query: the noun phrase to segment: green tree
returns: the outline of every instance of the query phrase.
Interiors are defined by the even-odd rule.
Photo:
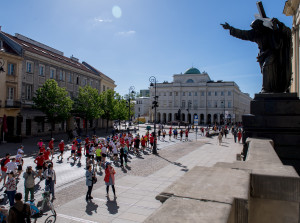
[[[126,119],[128,116],[127,101],[117,93],[115,96],[116,100],[115,106],[114,107],[114,111],[113,115],[114,115],[113,119],[115,120],[119,120],[119,129],[120,127],[120,121],[122,120],[126,120]]]
[[[50,79],[45,82],[41,88],[37,89],[33,98],[34,106],[37,109],[43,112],[46,116],[48,122],[51,123],[51,138],[52,138],[54,126],[55,123],[68,119],[71,115],[70,110],[71,112],[73,102],[69,96],[65,88],[59,87],[55,80]]]
[[[86,132],[87,135],[87,121],[100,118],[103,113],[103,109],[102,111],[101,106],[100,96],[97,89],[93,88],[90,86],[86,86],[83,88],[79,87],[79,93],[77,98],[75,98],[74,102],[73,111],[76,115],[84,119],[86,124],[85,126]]]

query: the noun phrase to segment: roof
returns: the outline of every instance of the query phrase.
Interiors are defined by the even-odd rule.
[[[6,33],[2,32],[3,34],[12,40],[20,45],[23,49],[24,50],[40,55],[45,57],[59,62],[73,67],[90,73],[92,74],[96,74],[93,72],[81,63],[73,60],[60,54],[58,54],[54,52],[38,46],[30,43],[26,41],[19,39],[16,37]]]
[[[184,74],[201,74],[201,73],[197,68],[191,67],[193,68],[188,68],[190,69],[186,70]]]
[[[82,64],[92,71],[97,75],[105,78],[114,83],[115,81],[110,78],[106,75],[104,74],[100,71],[91,65],[84,61],[83,60]]]

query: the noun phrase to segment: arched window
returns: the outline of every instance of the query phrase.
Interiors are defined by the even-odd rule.
[[[195,82],[191,79],[189,79],[185,82],[188,83],[193,83]]]

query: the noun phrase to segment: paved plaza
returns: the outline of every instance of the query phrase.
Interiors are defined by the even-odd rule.
[[[223,138],[223,144],[219,146],[216,137],[209,138],[197,135],[197,142],[195,136],[195,132],[191,132],[189,136],[189,143],[172,138],[171,142],[166,135],[166,142],[159,141],[158,146],[159,156],[152,155],[148,152],[139,157],[131,154],[128,168],[122,169],[118,166],[115,166],[116,172],[116,189],[117,197],[115,200],[110,187],[110,197],[106,197],[103,171],[98,173],[98,182],[94,186],[92,194],[94,199],[88,202],[85,201],[85,196],[87,189],[85,185],[85,158],[82,158],[82,164],[74,163],[71,161],[67,162],[66,158],[70,155],[70,151],[67,151],[63,162],[58,162],[55,156],[54,167],[57,175],[56,196],[54,203],[57,214],[57,222],[126,222],[142,222],[162,205],[155,197],[167,187],[177,180],[195,166],[203,166],[208,167],[212,166],[218,162],[233,162],[236,158],[236,154],[241,152],[243,144],[233,143],[233,137],[230,133],[227,138]],[[43,181],[36,185],[36,199],[38,202],[41,198],[40,194],[44,187],[45,182]],[[24,167],[33,164],[34,157],[26,157]],[[18,186],[18,191],[23,193],[23,179],[20,179]],[[145,129],[141,128],[140,135],[145,134]]]

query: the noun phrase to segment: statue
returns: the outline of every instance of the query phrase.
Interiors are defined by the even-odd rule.
[[[289,92],[289,88],[291,83],[291,52],[292,54],[291,32],[290,28],[286,26],[276,18],[271,19],[266,17],[261,1],[257,3],[260,15],[255,15],[255,19],[251,25],[252,30],[243,30],[237,29],[231,26],[226,22],[225,24],[221,24],[224,29],[229,29],[231,35],[237,38],[258,43],[259,53],[257,59],[260,65],[262,76],[263,74],[263,80],[261,93],[278,93]]]

